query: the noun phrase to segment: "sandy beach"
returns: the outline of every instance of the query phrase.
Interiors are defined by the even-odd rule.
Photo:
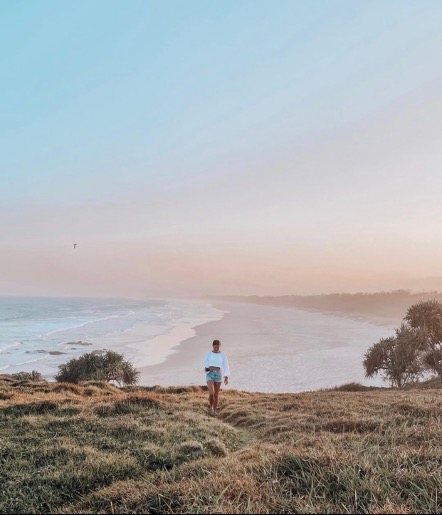
[[[310,312],[276,306],[231,302],[218,302],[213,306],[224,311],[226,315],[220,320],[213,321],[194,327],[195,335],[178,343],[164,361],[155,365],[137,367],[141,371],[139,384],[148,386],[159,385],[164,386],[201,385],[205,384],[203,361],[205,353],[210,350],[213,339],[221,339],[223,349],[228,355],[232,375],[227,388],[250,391],[271,392],[296,392],[331,387],[354,381],[369,385],[387,386],[380,378],[366,380],[361,362],[368,347],[383,337],[390,335],[394,327],[379,320],[357,320],[347,317],[315,312]]]

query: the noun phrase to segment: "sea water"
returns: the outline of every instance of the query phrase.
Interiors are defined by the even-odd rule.
[[[54,380],[60,365],[87,352],[102,350],[110,350],[121,353],[137,367],[156,364],[164,361],[171,352],[174,344],[179,345],[179,340],[192,336],[192,328],[203,323],[222,318],[224,313],[203,300],[175,299],[112,299],[80,298],[12,297],[0,297],[0,373],[13,374],[21,371],[30,372],[37,369],[46,380]],[[161,339],[161,335],[165,335],[176,332],[178,341],[169,340]]]

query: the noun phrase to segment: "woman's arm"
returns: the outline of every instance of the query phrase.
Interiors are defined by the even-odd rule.
[[[230,370],[227,356],[224,352],[223,354],[223,364],[222,366],[224,374],[224,383],[227,385],[230,374]]]
[[[204,365],[205,371],[208,371],[210,365],[209,364],[209,353],[206,353],[204,361]]]

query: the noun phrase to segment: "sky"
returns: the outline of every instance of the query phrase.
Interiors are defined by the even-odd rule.
[[[0,295],[102,296],[295,295],[401,289],[442,289],[442,2],[438,0],[213,0],[117,0],[0,0]]]

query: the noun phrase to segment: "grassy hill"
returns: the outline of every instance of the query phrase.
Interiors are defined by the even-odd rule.
[[[90,382],[82,384],[21,382],[0,376],[0,513],[343,513],[438,513],[442,511],[442,451],[441,440],[442,390],[438,381],[427,384],[427,388],[403,390],[366,388],[349,385],[340,389],[290,394],[265,394],[236,391],[222,391],[220,415],[214,419],[207,415],[207,393],[204,387],[163,388],[129,387],[121,389],[106,383]]]

